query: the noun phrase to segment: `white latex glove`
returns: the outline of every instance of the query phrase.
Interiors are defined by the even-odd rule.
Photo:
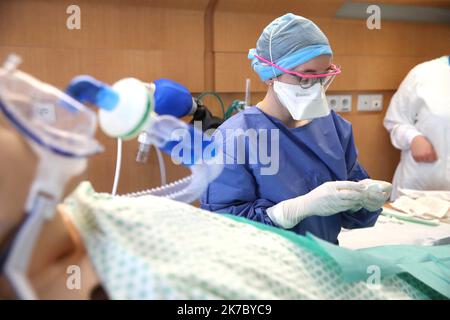
[[[375,211],[382,207],[389,198],[392,190],[392,184],[384,181],[368,179],[366,179],[358,182],[365,187],[364,196],[361,203],[361,206],[369,211]]]
[[[323,184],[306,194],[295,198],[283,201],[267,209],[267,213],[274,223],[286,229],[291,228],[307,217],[314,215],[323,216],[327,216],[348,210],[361,203],[363,197],[364,185],[356,182],[346,181],[334,181],[332,182],[327,182]]]

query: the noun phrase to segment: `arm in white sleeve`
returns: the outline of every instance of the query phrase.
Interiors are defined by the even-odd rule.
[[[391,142],[395,148],[402,150],[409,150],[412,140],[421,133],[415,126],[417,115],[422,104],[416,90],[417,86],[418,78],[414,69],[406,76],[399,88],[392,98],[384,120],[384,126],[390,133]]]

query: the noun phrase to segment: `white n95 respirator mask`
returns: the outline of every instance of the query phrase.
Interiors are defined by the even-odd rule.
[[[294,120],[310,120],[328,115],[330,112],[325,94],[325,89],[319,82],[309,88],[305,89],[298,85],[285,83],[275,80],[273,84],[274,91],[280,102],[289,112]]]

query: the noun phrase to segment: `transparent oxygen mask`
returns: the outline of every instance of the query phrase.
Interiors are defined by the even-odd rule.
[[[58,89],[16,69],[16,65],[21,61],[16,55],[10,55],[0,70],[0,109],[8,120],[13,124],[20,133],[40,146],[57,154],[70,157],[85,157],[103,151],[102,145],[94,138],[97,125],[96,113]]]
[[[35,176],[29,190],[24,209],[24,217],[16,232],[8,241],[4,249],[0,254],[0,269],[19,299],[36,299],[37,295],[28,276],[28,272],[34,247],[45,222],[51,219],[55,212],[55,207],[62,197],[66,184],[74,177],[80,174],[87,168],[87,156],[100,152],[103,148],[95,138],[96,124],[96,114],[92,111],[53,86],[44,83],[27,74],[16,69],[21,60],[18,56],[10,55],[0,70],[0,113],[4,115],[6,120],[25,138],[38,159]]]

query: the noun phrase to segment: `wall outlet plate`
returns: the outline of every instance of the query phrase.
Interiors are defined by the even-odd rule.
[[[383,98],[382,94],[375,94],[377,95],[372,95],[371,106],[371,110],[374,111],[381,111],[383,107]]]
[[[357,109],[359,111],[381,111],[383,107],[383,95],[381,94],[372,94],[374,95],[366,94],[360,94],[359,96],[358,94]]]
[[[350,95],[327,95],[327,99],[329,107],[333,110],[337,112],[350,112],[352,109],[352,96]]]

